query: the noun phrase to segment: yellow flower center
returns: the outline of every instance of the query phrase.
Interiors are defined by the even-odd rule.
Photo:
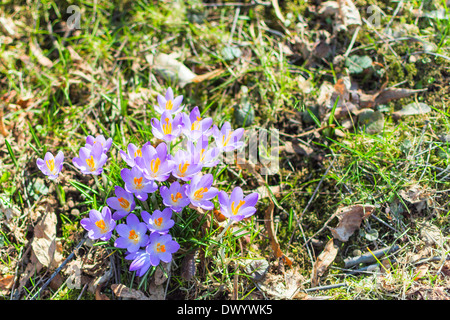
[[[190,164],[186,162],[187,163],[184,163],[182,167],[181,163],[179,166],[180,176],[184,177],[185,174],[187,169],[188,168]]]
[[[54,160],[55,159],[49,159],[51,160],[47,160],[46,163],[47,166],[51,173],[53,174],[55,169]]]
[[[139,240],[139,235],[134,231],[136,230],[131,230],[129,233],[129,237],[127,237],[135,243],[137,243]]]
[[[159,227],[160,227],[163,221],[163,219],[164,218],[160,217],[156,219],[154,219],[154,224]]]
[[[86,162],[90,169],[90,171],[95,171],[95,162],[92,155],[91,156],[91,157],[87,159],[86,158]]]
[[[165,246],[166,245],[162,245],[159,243],[157,243],[156,247],[156,251],[159,253],[164,252],[166,251]]]
[[[201,117],[197,117],[197,120],[196,121],[192,123],[191,127],[191,131],[198,130],[200,130],[200,125]]]
[[[208,188],[204,187],[206,188],[201,187],[203,188],[199,188],[194,194],[194,195],[195,200],[201,200],[203,198],[204,194],[204,193],[208,191]]]
[[[134,157],[142,157],[142,153],[141,149],[137,149],[134,154]]]
[[[228,144],[231,137],[231,135],[230,133],[225,141],[225,135],[222,136],[222,143],[224,147],[228,145],[226,144]]]
[[[173,133],[172,132],[172,125],[173,124],[169,123],[169,118],[165,118],[165,122],[167,123],[162,125],[163,131],[165,135]]]
[[[233,201],[231,205],[231,210],[234,216],[235,215],[238,213],[238,212],[241,206],[245,204],[245,201],[241,200],[240,200],[238,205],[239,206],[235,207],[235,202]]]
[[[101,228],[101,233],[106,233],[107,231],[105,221],[102,219],[97,221],[96,220],[95,224],[100,230]]]
[[[204,161],[205,157],[204,153],[205,151],[205,149],[201,149],[200,154],[200,161]]]
[[[142,182],[143,178],[141,177],[139,178],[135,177],[134,180],[135,188],[139,190],[143,188]]]
[[[161,164],[161,160],[158,158],[154,159],[152,159],[150,164],[151,170],[153,173],[157,173],[159,169],[159,165]]]
[[[174,106],[172,100],[169,100],[167,101],[165,106],[166,110],[172,110],[173,106]]]
[[[178,202],[179,201],[177,200],[182,198],[182,196],[180,192],[177,192],[175,196],[175,198],[173,194],[171,194],[171,198],[174,203]]]
[[[118,199],[118,200],[120,204],[120,206],[124,209],[128,209],[130,205],[129,201],[121,197],[119,198]]]

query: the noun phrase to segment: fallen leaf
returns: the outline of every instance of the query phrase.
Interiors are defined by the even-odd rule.
[[[337,228],[330,228],[330,230],[333,235],[333,237],[345,243],[355,231],[359,229],[363,219],[369,216],[373,211],[375,207],[370,205],[355,205],[338,209],[336,216],[338,217],[339,221]]]
[[[4,276],[0,276],[0,295],[4,295],[8,294],[14,283],[14,275],[6,275]]]
[[[113,292],[117,297],[125,299],[142,300],[150,300],[150,299],[146,294],[139,290],[129,288],[122,284],[113,284],[112,283],[111,288]]]
[[[392,114],[395,118],[399,118],[403,116],[418,115],[427,113],[431,111],[431,107],[428,105],[424,103],[418,103],[414,102],[405,106],[400,110],[395,112]]]
[[[291,268],[284,273],[286,274],[277,274],[267,273],[258,284],[260,290],[276,299],[285,300],[300,299],[304,298],[304,293],[299,289],[302,289],[302,284],[305,280],[301,274],[300,271],[295,268]]]
[[[56,214],[52,212],[48,211],[42,218],[40,222],[35,226],[34,233],[34,238],[31,245],[34,253],[39,262],[45,267],[56,268],[62,260],[63,258],[61,254],[62,251],[60,246],[58,245],[56,237],[56,227],[57,221]]]
[[[416,281],[426,276],[427,273],[429,269],[429,265],[427,264],[423,264],[418,267],[417,267],[416,271],[416,275],[414,276],[413,280]]]
[[[427,91],[427,89],[416,89],[394,88],[387,88],[389,89],[384,89],[376,93],[372,94],[368,94],[358,90],[359,98],[359,103],[360,107],[365,108],[372,108],[378,105],[385,104],[392,100],[394,100],[408,97],[417,93]]]
[[[3,120],[3,110],[0,110],[0,134],[1,134],[5,137],[7,137],[8,133],[4,125]]]
[[[198,249],[193,253],[186,254],[186,255],[183,259],[181,266],[181,276],[184,280],[188,281],[192,279],[195,276],[197,268],[196,263],[196,259],[198,255]]]
[[[265,225],[268,235],[271,246],[276,258],[281,258],[288,266],[292,266],[292,262],[282,251],[279,244],[275,231],[273,219],[274,204],[272,200],[271,200],[267,209],[265,213],[264,222],[265,220]]]
[[[173,58],[170,55],[161,53],[154,57],[151,55],[146,56],[147,61],[152,65],[153,69],[165,79],[174,82],[178,82],[181,89],[186,85],[194,80],[198,76],[194,73],[187,67],[184,64]]]
[[[319,283],[319,279],[325,272],[331,264],[335,259],[337,255],[338,251],[338,247],[334,239],[330,239],[325,246],[324,250],[321,252],[314,263],[311,278],[311,287],[316,287]]]

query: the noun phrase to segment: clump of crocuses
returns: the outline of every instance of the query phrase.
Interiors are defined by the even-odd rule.
[[[107,241],[114,237],[114,247],[126,250],[125,259],[130,260],[130,271],[136,271],[137,276],[143,276],[152,266],[156,266],[162,261],[168,263],[172,260],[172,255],[178,251],[180,246],[170,233],[171,229],[176,223],[176,215],[182,212],[184,208],[191,206],[207,210],[215,209],[215,198],[222,214],[233,222],[248,218],[256,212],[255,206],[258,200],[258,193],[252,193],[245,197],[241,187],[236,187],[229,195],[215,187],[213,175],[209,173],[203,173],[203,169],[215,166],[220,162],[222,153],[235,150],[243,146],[242,138],[244,131],[241,127],[233,131],[229,122],[225,122],[220,129],[213,122],[211,118],[202,118],[198,106],[189,111],[182,104],[183,96],[175,97],[172,89],[168,88],[165,95],[157,95],[157,104],[153,107],[160,117],[151,119],[152,134],[161,142],[155,146],[148,142],[141,145],[129,143],[125,150],[120,150],[120,156],[127,166],[119,171],[124,185],[114,187],[114,195],[106,199],[106,206],[99,211],[91,210],[88,217],[81,220],[81,224],[88,232],[89,239]],[[112,145],[112,139],[100,135],[87,137],[85,146],[80,148],[78,157],[73,158],[72,163],[84,174],[101,175],[108,158],[108,153]],[[45,160],[39,159],[36,165],[53,180],[61,170],[63,157],[61,152],[55,157],[46,153]],[[162,201],[159,209],[148,212],[148,201],[152,194],[159,191]]]

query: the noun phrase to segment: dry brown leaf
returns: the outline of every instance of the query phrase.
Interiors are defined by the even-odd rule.
[[[110,300],[110,298],[106,295],[101,292],[102,285],[101,287],[100,285],[96,287],[95,292],[95,300]]]
[[[170,264],[165,263],[161,263],[159,267],[155,270],[155,272],[153,280],[154,281],[156,285],[160,285],[164,283],[168,278],[168,274],[170,273]]]
[[[125,299],[144,300],[150,300],[150,298],[145,295],[142,291],[126,287],[125,285],[121,284],[113,284],[112,283],[111,288],[113,292],[117,297]]]
[[[8,133],[4,125],[3,120],[3,110],[0,110],[0,134],[1,134],[5,137],[7,137]]]
[[[305,280],[301,274],[301,272],[295,268],[291,268],[283,274],[277,274],[267,273],[259,283],[258,283],[260,290],[276,299],[283,299],[287,300],[298,299],[305,299],[305,294],[299,289],[302,289],[302,284]]]
[[[427,89],[416,89],[394,88],[389,88],[373,94],[369,94],[359,91],[358,90],[359,100],[359,104],[361,108],[372,108],[376,106],[381,104],[385,104],[389,101],[408,97],[417,93],[427,91]]]
[[[429,269],[429,265],[427,264],[421,264],[416,270],[416,274],[413,279],[415,281],[416,281],[426,276],[427,273]]]
[[[57,218],[55,213],[48,211],[42,218],[42,219],[36,226],[34,232],[34,238],[31,245],[34,253],[39,262],[45,267],[56,268],[63,259],[61,252],[62,252],[61,248],[58,244],[56,237],[56,230]]]
[[[267,230],[270,243],[276,257],[277,258],[281,258],[288,266],[292,266],[292,262],[282,251],[279,244],[275,231],[273,219],[274,204],[272,200],[271,200],[267,209],[265,213],[265,218],[264,216],[266,230]]]
[[[363,219],[369,216],[373,211],[375,207],[370,205],[355,205],[338,209],[336,216],[338,217],[339,221],[337,228],[330,228],[330,230],[333,235],[333,237],[341,241],[346,242],[355,231],[359,229]]]
[[[4,276],[0,276],[0,295],[4,295],[8,294],[14,283],[14,275],[6,275]]]
[[[335,259],[337,255],[338,251],[338,247],[334,239],[330,239],[326,245],[324,249],[317,258],[316,262],[314,264],[311,277],[311,287],[315,287],[319,284],[319,279],[325,272],[331,264]]]

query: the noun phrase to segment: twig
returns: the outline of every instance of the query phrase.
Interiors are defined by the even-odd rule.
[[[401,248],[400,247],[399,245],[393,245],[393,246],[386,248],[379,249],[362,255],[357,257],[346,259],[344,260],[345,268],[348,268],[357,265],[361,263],[366,264],[371,263],[376,261],[376,259],[384,255],[386,255],[397,251]]]
[[[322,290],[327,290],[341,287],[345,287],[348,285],[345,283],[340,283],[336,284],[330,285],[315,287],[303,290],[306,292],[310,292]]]

